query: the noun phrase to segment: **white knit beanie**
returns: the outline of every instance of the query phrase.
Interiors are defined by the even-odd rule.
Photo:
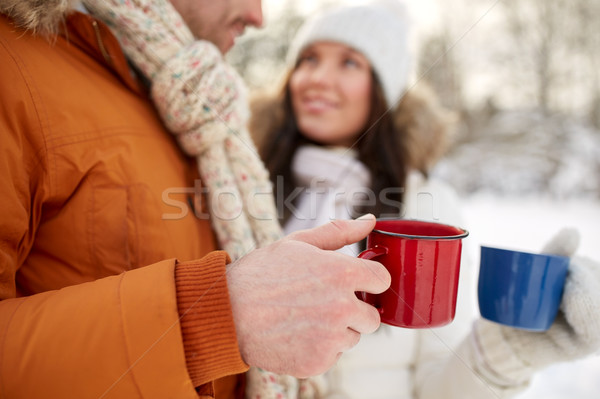
[[[405,6],[399,0],[381,0],[364,5],[336,7],[317,14],[308,19],[300,28],[291,44],[287,58],[289,65],[294,67],[302,50],[313,43],[319,41],[332,41],[342,43],[362,53],[369,61],[383,89],[388,106],[394,106],[399,101],[406,86],[411,66],[411,58],[409,47],[410,20]]]

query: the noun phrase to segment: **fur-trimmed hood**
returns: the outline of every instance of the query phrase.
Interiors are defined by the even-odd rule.
[[[399,131],[407,135],[401,138],[406,144],[408,158],[408,164],[411,168],[419,171],[426,175],[446,151],[450,142],[450,138],[457,120],[456,116],[441,106],[431,88],[427,85],[421,83],[406,93],[397,107],[392,112],[394,121]],[[282,120],[285,116],[282,96],[261,93],[255,94],[251,102],[251,118],[249,124],[250,131],[258,147],[262,147],[265,140],[273,136],[276,129],[283,125]]]
[[[77,0],[0,0],[0,13],[6,15],[12,19],[18,27],[43,35],[51,35],[56,33],[67,15],[81,2]]]

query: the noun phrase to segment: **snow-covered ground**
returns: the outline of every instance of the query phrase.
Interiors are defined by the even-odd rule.
[[[481,195],[467,198],[463,210],[466,228],[471,232],[465,243],[465,255],[470,256],[475,265],[479,263],[479,245],[483,244],[529,251],[539,251],[547,240],[560,228],[569,226],[577,228],[581,234],[581,241],[578,254],[600,261],[600,201],[582,200],[571,200],[564,202],[541,199],[488,196]],[[528,390],[520,395],[518,399],[596,399],[600,397],[600,355],[595,355],[580,361],[555,365],[539,373]]]

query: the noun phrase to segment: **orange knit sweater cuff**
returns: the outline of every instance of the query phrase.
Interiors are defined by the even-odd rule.
[[[230,261],[228,254],[221,251],[215,251],[199,260],[177,263],[175,267],[175,279],[178,311],[181,318],[180,322],[188,371],[193,383],[197,387],[228,375],[238,374],[247,371],[248,367],[242,359],[239,350],[233,318],[226,277],[226,266]]]

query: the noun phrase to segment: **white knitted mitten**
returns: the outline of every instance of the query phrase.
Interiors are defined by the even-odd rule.
[[[496,386],[508,388],[526,384],[533,374],[538,370],[555,363],[570,361],[590,355],[600,349],[600,264],[590,259],[576,256],[571,259],[563,294],[560,310],[555,321],[549,330],[542,333],[519,330],[483,320],[476,321],[472,336],[475,342],[478,360],[477,368],[481,375]],[[577,231],[570,229],[562,229],[544,249],[543,252],[567,256],[571,256],[578,246],[579,238]]]

